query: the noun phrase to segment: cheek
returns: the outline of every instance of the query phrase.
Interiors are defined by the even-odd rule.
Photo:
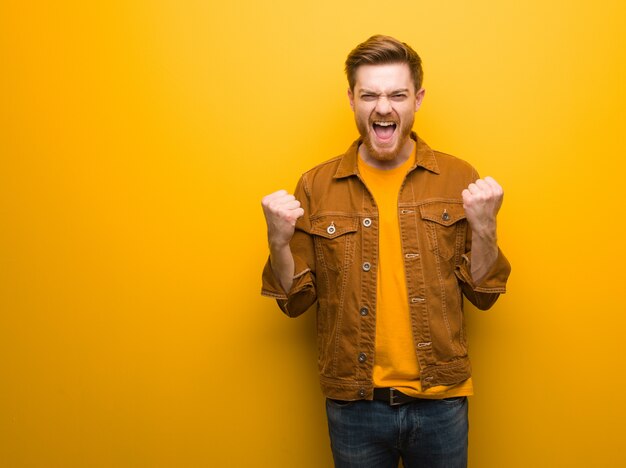
[[[366,123],[369,122],[370,113],[367,109],[363,109],[363,108],[359,110],[358,115],[359,120],[361,120]]]
[[[408,108],[403,109],[401,114],[405,121],[406,120],[410,120],[414,119],[415,114],[416,110],[411,106],[406,107]]]

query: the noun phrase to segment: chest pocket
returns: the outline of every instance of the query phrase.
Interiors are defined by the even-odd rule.
[[[464,247],[467,222],[462,202],[444,202],[439,201],[424,204],[420,206],[420,214],[423,221],[427,233],[429,249],[444,260],[448,260],[454,256],[460,256]]]
[[[355,239],[358,228],[358,218],[354,217],[330,215],[325,215],[311,220],[311,234],[313,235],[317,260],[322,266],[327,268],[336,272],[340,272],[344,270],[352,263],[354,255]]]

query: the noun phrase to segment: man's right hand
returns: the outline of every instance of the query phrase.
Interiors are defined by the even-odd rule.
[[[266,220],[268,232],[268,240],[271,250],[277,249],[281,249],[289,245],[289,243],[294,234],[297,219],[304,215],[304,211],[301,207],[300,202],[291,194],[284,190],[280,190],[264,197],[262,203],[264,213]]]
[[[279,280],[285,292],[289,292],[293,283],[293,279],[295,263],[289,245],[294,233],[297,219],[305,214],[296,198],[283,189],[263,197],[262,204],[267,225],[271,267],[275,277]]]

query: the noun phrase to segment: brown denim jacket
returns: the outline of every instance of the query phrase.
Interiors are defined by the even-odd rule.
[[[262,294],[276,298],[279,306],[289,317],[297,317],[317,301],[317,329],[321,388],[326,397],[343,400],[372,399],[372,374],[375,348],[378,246],[378,216],[375,201],[359,176],[357,166],[358,139],[345,154],[323,163],[303,174],[294,193],[306,212],[296,223],[296,231],[290,245],[295,261],[295,275],[291,290],[286,294],[274,276],[268,260],[263,273]],[[470,165],[455,157],[434,151],[413,133],[411,137],[417,141],[417,162],[409,171],[399,193],[398,210],[414,347],[419,363],[422,388],[460,383],[471,375],[464,324],[463,294],[479,309],[489,309],[504,290],[511,266],[500,251],[496,264],[480,284],[474,284],[470,273],[471,251],[471,233],[463,208],[461,192],[479,176]]]

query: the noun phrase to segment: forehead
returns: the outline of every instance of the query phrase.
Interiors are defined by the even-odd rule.
[[[412,90],[414,86],[409,67],[406,63],[391,63],[393,64],[370,65],[362,65],[357,68],[355,76],[355,91],[362,89],[366,89],[371,91],[384,92],[400,89],[407,89]]]

